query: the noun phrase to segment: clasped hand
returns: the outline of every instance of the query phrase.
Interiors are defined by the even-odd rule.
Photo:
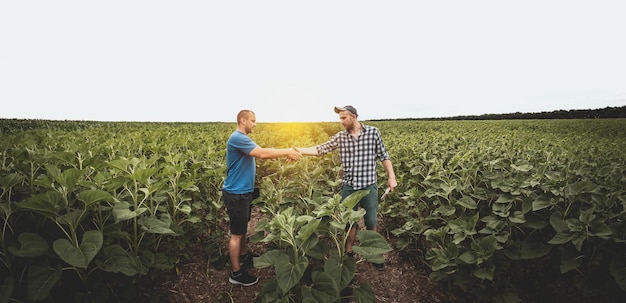
[[[293,147],[288,153],[287,158],[288,156],[288,160],[293,161],[298,160],[302,157],[302,153],[295,147]]]

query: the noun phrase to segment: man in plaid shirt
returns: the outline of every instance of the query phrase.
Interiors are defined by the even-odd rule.
[[[342,199],[359,190],[369,189],[369,194],[361,199],[355,208],[360,206],[366,210],[364,221],[367,229],[375,231],[377,224],[378,202],[378,190],[376,168],[379,160],[388,174],[387,188],[393,192],[397,184],[392,164],[383,142],[379,129],[375,127],[364,125],[358,121],[357,111],[352,105],[342,107],[334,107],[335,112],[339,114],[340,120],[345,130],[337,133],[326,142],[317,146],[306,148],[295,148],[304,155],[323,155],[335,150],[339,149],[343,169],[342,192]],[[352,247],[356,240],[357,228],[350,228],[345,250],[348,254],[352,256]],[[384,267],[384,263],[374,263],[375,268],[381,271]]]

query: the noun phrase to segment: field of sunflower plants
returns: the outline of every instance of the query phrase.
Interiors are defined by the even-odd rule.
[[[401,251],[406,258],[430,266],[432,280],[440,281],[471,302],[521,302],[522,292],[552,290],[551,299],[558,300],[559,290],[598,302],[619,302],[626,291],[626,119],[596,119],[586,120],[434,121],[373,121],[364,123],[379,127],[392,158],[399,185],[381,204],[382,234],[359,231],[359,245],[353,249],[366,259],[375,260],[392,249]],[[209,261],[219,258],[226,232],[220,191],[225,174],[225,143],[235,123],[167,123],[0,120],[0,303],[33,301],[50,302],[158,302],[158,298],[142,291],[142,282],[157,280],[162,273],[174,270],[185,249],[201,233],[211,235],[206,247]],[[255,268],[273,267],[277,276],[262,286],[257,302],[339,302],[347,293],[358,302],[375,302],[375,295],[369,285],[350,285],[355,269],[354,259],[344,256],[345,224],[355,224],[364,213],[349,210],[362,191],[340,204],[339,197],[341,166],[337,154],[321,157],[307,157],[297,162],[281,160],[258,161],[257,181],[262,195],[255,203],[269,216],[258,224],[251,240],[266,243],[267,251],[255,261]],[[251,137],[263,147],[311,146],[323,142],[342,128],[339,123],[259,123]],[[381,166],[379,183],[383,187],[386,177]]]

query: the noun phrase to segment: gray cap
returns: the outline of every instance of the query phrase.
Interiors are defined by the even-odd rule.
[[[340,113],[342,111],[348,111],[357,116],[358,116],[356,108],[350,105],[345,105],[347,106],[339,107],[335,106],[334,109],[334,110],[336,113]]]

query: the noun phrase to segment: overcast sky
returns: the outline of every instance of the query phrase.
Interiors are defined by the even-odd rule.
[[[172,121],[177,122],[234,121],[239,109],[253,109],[259,122],[318,121],[339,121],[332,106],[353,105],[358,109],[360,119],[412,118],[598,108],[626,105],[626,1],[550,1],[457,0],[441,1],[140,1],[129,0],[84,1],[1,1],[0,9],[0,118],[20,118],[115,121]]]

